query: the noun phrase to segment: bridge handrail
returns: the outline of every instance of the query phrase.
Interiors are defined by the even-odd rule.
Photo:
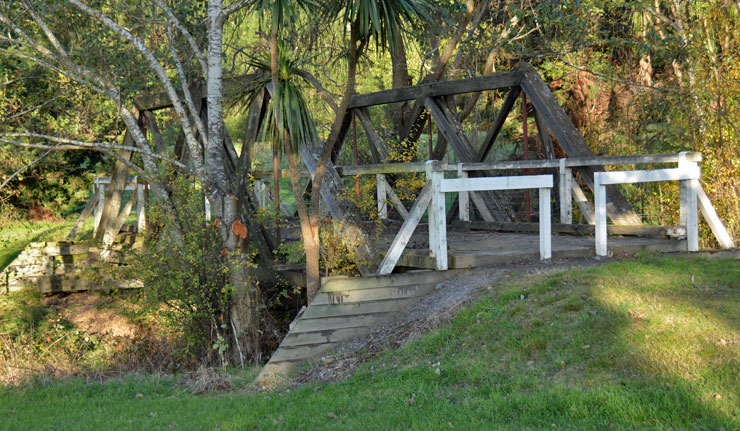
[[[679,159],[679,153],[671,153],[669,154],[656,154],[625,156],[600,156],[577,158],[564,158],[565,166],[570,168],[575,167],[605,166],[618,165],[645,164],[678,163]],[[560,159],[546,159],[544,160],[529,160],[454,164],[442,162],[439,168],[441,171],[452,172],[458,171],[458,165],[462,166],[462,171],[529,169],[556,168],[560,167]],[[394,163],[372,164],[353,166],[337,166],[338,173],[343,176],[358,175],[390,174],[407,173],[419,173],[426,172],[426,162],[411,162],[409,163]],[[686,161],[697,162],[702,161],[702,155],[698,152],[690,152],[686,154]]]

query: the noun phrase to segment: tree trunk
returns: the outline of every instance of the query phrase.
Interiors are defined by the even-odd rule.
[[[407,58],[403,38],[400,34],[395,37],[395,42],[390,50],[392,65],[392,88],[398,88],[411,85],[411,81],[408,71]],[[395,133],[401,138],[410,113],[410,109],[408,101],[392,106],[391,111],[393,124]]]
[[[233,261],[236,266],[231,280],[234,288],[229,315],[229,325],[233,335],[231,342],[231,364],[238,364],[243,367],[245,362],[250,361],[256,363],[260,363],[262,359],[261,350],[260,313],[260,292],[257,286],[253,283],[249,268],[249,264],[245,258],[246,254],[242,253]]]
[[[303,188],[300,183],[300,174],[297,165],[296,157],[291,148],[286,153],[288,159],[291,179],[292,189],[296,202],[296,207],[300,222],[303,242],[303,246],[306,257],[306,280],[307,296],[309,299],[314,297],[320,288],[320,252],[318,236],[318,219],[310,219],[305,202],[302,197],[303,193]]]
[[[343,184],[335,169],[330,165],[332,152],[338,140],[351,98],[355,91],[356,73],[359,54],[365,45],[366,41],[359,41],[358,21],[352,25],[349,49],[350,53],[347,84],[330,134],[321,151],[320,157],[316,160],[310,150],[305,147],[301,147],[301,153],[312,176],[312,189],[309,208],[309,218],[317,230],[313,238],[318,238],[319,203],[322,195],[333,216],[341,221],[340,230],[343,237],[352,241],[350,247],[355,255],[355,262],[360,272],[364,275],[372,274],[376,271],[380,261],[374,246],[359,217],[356,207],[340,198],[340,194]],[[326,187],[322,187],[326,175],[329,176]]]
[[[229,348],[230,352],[258,352],[260,348],[259,341],[259,308],[257,302],[256,287],[247,273],[245,255],[247,234],[234,227],[239,219],[239,199],[230,192],[238,187],[227,173],[224,142],[225,134],[223,115],[223,23],[222,2],[218,0],[210,0],[208,4],[208,34],[206,87],[207,103],[207,122],[208,136],[205,145],[204,158],[207,176],[203,185],[212,206],[213,216],[220,219],[219,230],[222,240],[223,249],[228,257],[233,258],[240,266],[233,277],[234,293],[229,310],[223,310],[228,315],[224,317],[232,326],[233,336]]]
[[[273,103],[275,124],[278,131],[278,136],[283,136],[282,132],[283,128],[280,105],[281,99],[279,83],[278,48],[278,30],[277,23],[273,21],[272,25],[270,51],[271,57],[271,80],[274,91],[274,99]],[[276,243],[279,245],[281,241],[280,214],[279,180],[280,176],[279,170],[278,151],[277,142],[273,142],[273,178],[275,214],[275,233]]]

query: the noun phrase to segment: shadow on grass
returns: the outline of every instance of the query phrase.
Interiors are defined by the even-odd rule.
[[[486,423],[533,429],[556,425],[558,429],[740,429],[739,376],[740,368],[732,353],[717,355],[713,352],[714,341],[699,348],[679,340],[712,338],[709,327],[685,325],[678,320],[673,328],[657,324],[677,313],[672,309],[640,311],[640,298],[610,284],[620,278],[623,269],[657,273],[674,271],[673,264],[656,260],[568,273],[552,276],[535,285],[527,284],[498,292],[457,317],[451,326],[401,352],[401,365],[407,368],[392,385],[365,376],[375,391],[395,393],[397,401],[416,393],[415,401],[432,406],[444,415],[435,414],[422,420],[445,417],[455,418],[467,426],[481,426]],[[650,280],[630,287],[643,295],[655,295],[658,301],[666,299],[652,291]],[[701,262],[684,269],[703,275]],[[736,295],[725,299],[737,310],[740,298]],[[616,303],[609,298],[624,295],[624,301]],[[703,271],[712,275],[718,270],[714,266]],[[457,408],[464,408],[468,415],[461,418]],[[435,376],[436,362],[440,363],[440,377]],[[707,319],[723,320],[723,316],[711,316]],[[395,361],[389,353],[383,360]],[[707,354],[703,362],[696,359]]]
[[[75,424],[77,429],[96,429],[96,425],[119,429],[165,429],[175,422],[187,429],[386,429],[433,430],[441,429],[584,430],[697,430],[740,429],[740,367],[730,359],[740,356],[740,345],[721,347],[735,350],[716,352],[716,334],[738,334],[737,317],[740,295],[733,287],[739,270],[737,261],[709,265],[697,260],[684,261],[648,258],[530,279],[503,281],[475,305],[460,313],[449,325],[400,349],[383,352],[348,380],[333,384],[312,384],[278,393],[191,397],[170,386],[140,380],[88,385],[81,382],[0,392],[0,409],[13,409],[12,424],[34,423],[38,429],[51,429],[59,423]],[[721,286],[730,293],[719,299],[692,293],[691,274],[696,282]],[[41,400],[62,400],[64,408],[48,415]],[[102,406],[110,410],[104,415],[84,414],[86,406]]]

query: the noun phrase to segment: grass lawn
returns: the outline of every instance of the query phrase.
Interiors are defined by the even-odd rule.
[[[240,430],[263,429],[308,430],[335,429],[394,429],[631,430],[740,430],[740,265],[738,261],[645,257],[599,267],[525,279],[512,277],[490,289],[481,300],[439,330],[400,349],[379,354],[352,377],[339,383],[316,383],[281,392],[256,393],[243,390],[194,396],[173,377],[135,376],[98,383],[74,379],[62,382],[39,382],[0,389],[0,430]],[[254,373],[241,373],[244,388]]]

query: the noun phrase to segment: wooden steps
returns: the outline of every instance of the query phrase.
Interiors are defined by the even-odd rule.
[[[99,255],[99,250],[93,247],[89,243],[79,242],[61,241],[57,242],[38,242],[30,243],[0,274],[0,294],[20,290],[24,288],[34,288],[42,293],[74,292],[94,290],[103,290],[137,288],[141,287],[141,282],[136,281],[105,279],[93,279],[85,274],[85,270],[91,265],[95,263],[95,256]],[[115,244],[120,248],[122,244]]]
[[[450,279],[460,271],[417,271],[407,273],[353,278],[347,277],[333,277],[322,279],[322,288],[314,299],[293,322],[291,329],[257,378],[258,382],[268,382],[298,365],[318,358],[323,354],[338,347],[343,341],[369,334],[374,327],[392,320],[398,313],[411,307],[425,295],[433,291],[438,283]]]

